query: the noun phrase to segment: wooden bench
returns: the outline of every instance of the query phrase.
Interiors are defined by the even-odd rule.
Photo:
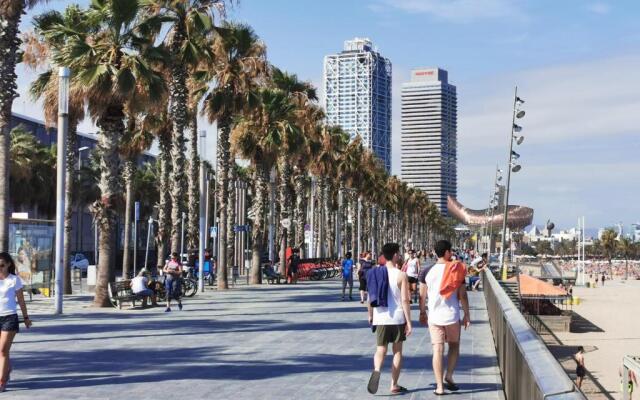
[[[268,273],[267,270],[263,269],[263,279],[267,279],[265,280],[270,284],[276,283],[278,284],[282,283],[280,281],[285,278],[282,275],[276,272],[272,273]]]
[[[110,282],[108,283],[108,287],[109,297],[111,302],[113,306],[119,308],[117,309],[122,309],[122,302],[131,302],[133,308],[135,306],[135,300],[143,300],[144,296],[134,294],[131,289],[131,280],[120,280],[122,281]]]

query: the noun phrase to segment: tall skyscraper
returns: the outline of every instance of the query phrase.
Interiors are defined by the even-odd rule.
[[[370,148],[382,162],[388,172],[391,168],[391,62],[379,54],[369,39],[356,38],[344,42],[344,50],[340,53],[326,56],[324,60],[324,72],[325,106],[328,125],[337,125],[350,134],[351,139],[360,134],[366,147]]]
[[[429,200],[437,205],[443,215],[447,215],[447,196],[457,197],[457,102],[456,87],[448,83],[448,72],[438,68],[412,70],[411,81],[402,85],[401,114],[401,179],[417,188],[422,189],[428,196]]]

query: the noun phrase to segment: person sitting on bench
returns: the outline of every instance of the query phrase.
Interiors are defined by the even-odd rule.
[[[148,276],[149,272],[146,268],[141,270],[139,274],[131,280],[131,289],[134,294],[138,295],[143,297],[143,306],[147,305],[147,301],[150,297],[152,305],[156,306],[157,305],[155,292],[149,287],[149,280]]]

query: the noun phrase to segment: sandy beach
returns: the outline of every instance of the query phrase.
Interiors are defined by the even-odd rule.
[[[607,391],[616,399],[621,399],[619,371],[624,355],[640,355],[640,280],[634,280],[624,281],[618,279],[611,281],[606,281],[604,287],[600,285],[595,288],[576,287],[573,294],[581,299],[581,304],[573,307],[574,312],[578,314],[591,323],[583,324],[585,328],[582,333],[556,332],[557,335],[565,345],[576,346],[584,345],[586,352],[585,357],[586,367]]]

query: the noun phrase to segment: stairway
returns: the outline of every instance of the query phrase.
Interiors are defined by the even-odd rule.
[[[503,288],[505,292],[519,310],[521,307],[520,295],[518,282],[512,281],[499,281],[500,286]]]

